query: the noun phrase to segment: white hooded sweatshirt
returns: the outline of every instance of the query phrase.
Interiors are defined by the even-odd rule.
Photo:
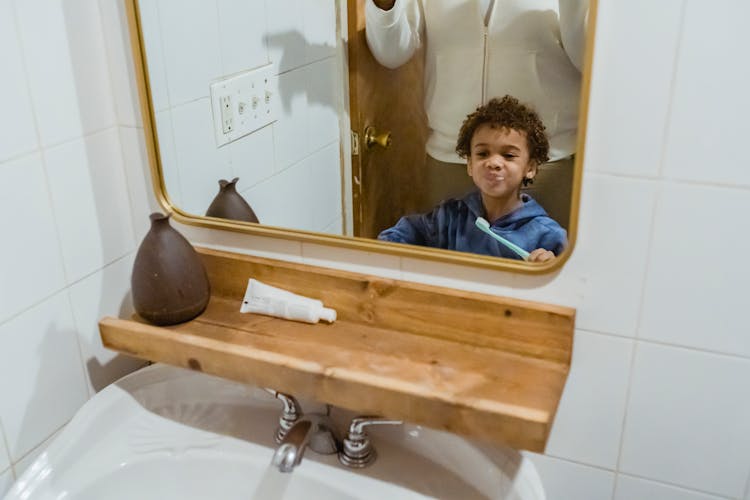
[[[559,14],[557,0],[493,0],[487,26],[481,0],[398,0],[390,11],[382,11],[370,0],[366,2],[366,38],[371,51],[379,63],[389,68],[395,68],[408,61],[425,40],[425,109],[431,131],[426,147],[429,156],[444,162],[465,163],[455,152],[456,141],[461,124],[468,114],[492,98],[508,94],[533,107],[545,124],[550,142],[550,161],[567,157],[575,152],[581,75],[587,8],[587,0],[559,0]]]

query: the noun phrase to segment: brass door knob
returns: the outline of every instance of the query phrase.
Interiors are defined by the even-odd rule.
[[[392,139],[390,131],[379,133],[373,126],[368,126],[364,132],[365,144],[368,150],[377,145],[381,146],[383,149],[387,148],[391,145]]]

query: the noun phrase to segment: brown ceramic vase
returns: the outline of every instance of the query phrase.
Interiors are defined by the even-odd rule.
[[[131,284],[134,307],[137,313],[149,322],[158,325],[169,325],[187,321],[199,315],[207,306],[210,295],[210,286],[204,266],[197,252],[183,236],[169,224],[169,216],[156,212],[150,215],[151,229],[144,238],[137,252],[131,277]]]
[[[237,177],[230,181],[223,179],[219,181],[220,190],[210,205],[205,215],[212,217],[257,223],[259,222],[258,218],[248,203],[236,190],[236,184],[239,179]]]

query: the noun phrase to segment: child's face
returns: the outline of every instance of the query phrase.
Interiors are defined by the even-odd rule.
[[[524,178],[533,178],[536,174],[536,165],[530,161],[527,141],[525,132],[520,132],[514,129],[500,128],[492,128],[491,124],[485,123],[477,128],[472,137],[470,153],[467,166],[467,172],[472,178],[475,184],[484,195],[493,198],[508,200],[519,196],[522,182]]]

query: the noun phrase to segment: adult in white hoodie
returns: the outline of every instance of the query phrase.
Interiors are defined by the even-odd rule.
[[[393,69],[408,61],[425,40],[425,106],[430,132],[426,146],[429,198],[432,205],[445,198],[461,195],[473,185],[465,172],[465,163],[455,152],[458,131],[467,114],[490,99],[508,94],[534,107],[546,126],[550,144],[550,163],[540,168],[536,189],[539,200],[552,217],[567,227],[573,164],[572,156],[575,152],[582,63],[588,0],[366,0],[366,38],[371,51],[379,63]]]

